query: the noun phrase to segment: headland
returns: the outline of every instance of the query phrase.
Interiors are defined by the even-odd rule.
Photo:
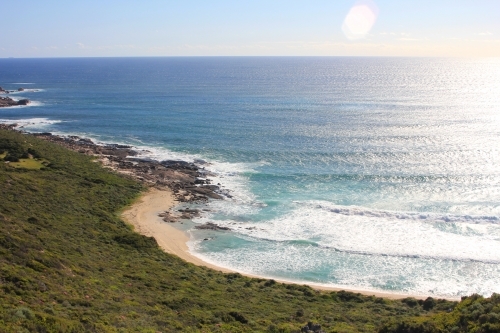
[[[154,237],[159,245],[163,250],[198,266],[203,266],[226,273],[236,272],[249,277],[260,278],[267,278],[215,265],[196,256],[190,251],[188,244],[190,237],[183,231],[177,228],[173,224],[182,220],[198,216],[201,212],[196,209],[174,209],[179,203],[198,203],[210,200],[222,200],[227,193],[221,192],[219,186],[210,184],[210,173],[203,167],[194,163],[184,161],[172,160],[159,161],[137,157],[141,153],[131,146],[118,144],[98,144],[89,139],[76,136],[65,136],[57,135],[47,132],[40,133],[30,133],[38,138],[61,145],[80,154],[95,156],[103,166],[138,181],[149,188],[138,201],[123,211],[122,216],[128,223],[134,226],[135,231],[145,236]],[[398,299],[409,297],[424,299],[429,296],[339,287],[318,284],[304,283],[317,290],[337,291],[344,290],[370,296]],[[197,228],[223,231],[228,229],[211,222],[195,227]],[[19,130],[17,124],[0,124],[0,128],[7,128],[11,130]],[[279,282],[296,284],[296,282],[279,279],[274,279]]]
[[[133,175],[122,177],[103,168],[84,152],[74,152],[32,135],[24,135],[4,124],[0,129],[3,156],[9,157],[14,151],[27,152],[45,163],[43,167],[35,169],[21,169],[0,162],[0,179],[2,199],[0,203],[0,249],[3,255],[0,264],[1,291],[0,331],[49,331],[98,332],[122,330],[162,331],[253,332],[257,331],[284,332],[314,331],[399,332],[402,327],[419,328],[423,323],[430,327],[452,327],[458,323],[459,316],[478,309],[489,309],[498,302],[497,296],[486,299],[478,295],[464,299],[461,303],[432,299],[418,300],[412,297],[396,300],[343,291],[335,292],[313,290],[310,286],[280,283],[274,280],[248,277],[237,273],[222,273],[201,263],[193,265],[160,249],[158,241],[133,231],[116,213],[127,204],[133,204],[125,213],[140,221],[150,221],[171,227],[170,223],[163,223],[157,211],[167,210],[176,203],[176,194],[167,187],[162,189],[132,180]],[[175,235],[179,241],[167,244],[173,253],[186,252],[184,233]],[[136,230],[152,236],[157,230],[137,224]],[[139,193],[149,186],[149,193],[138,200]],[[467,320],[465,324],[476,325],[475,320]],[[165,229],[173,235],[174,229]]]

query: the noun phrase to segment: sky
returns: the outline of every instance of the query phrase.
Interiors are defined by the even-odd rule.
[[[39,0],[2,1],[2,18],[0,22],[0,57],[108,57],[131,56],[458,56],[462,57],[489,56],[500,57],[500,0],[303,0],[256,0],[248,1],[226,0],[180,0],[176,1],[164,0],[75,0],[69,1]]]

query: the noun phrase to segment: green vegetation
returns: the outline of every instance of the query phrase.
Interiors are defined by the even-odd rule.
[[[474,295],[459,303],[430,299],[423,301],[410,298],[396,301],[346,292],[318,292],[306,286],[280,284],[272,280],[252,279],[236,274],[225,274],[187,263],[160,250],[155,240],[135,233],[119,217],[117,212],[137,198],[143,189],[140,184],[102,168],[89,157],[32,137],[9,131],[0,130],[0,141],[9,155],[18,154],[19,158],[29,149],[50,163],[39,169],[14,168],[0,162],[0,325],[0,332],[263,332],[297,332],[309,321],[321,324],[325,332],[498,332],[500,296],[486,299]]]
[[[446,313],[437,314],[429,318],[424,317],[420,318],[413,318],[386,324],[381,331],[382,333],[419,332],[425,333],[444,332],[448,332],[452,333],[459,332],[496,333],[500,332],[500,295],[494,293],[491,298],[484,298],[478,295],[473,295],[469,297],[463,297],[461,302],[453,310],[449,309]]]
[[[45,165],[44,161],[42,161],[37,159],[33,159],[27,158],[29,159],[21,159],[20,158],[18,162],[10,162],[9,166],[17,168],[22,168],[27,169],[38,170],[44,167]]]
[[[4,161],[8,162],[10,167],[29,169],[40,169],[49,164],[47,160],[42,159],[40,155],[36,150],[32,148],[30,143],[27,148],[15,140],[4,138],[0,138],[0,161]]]

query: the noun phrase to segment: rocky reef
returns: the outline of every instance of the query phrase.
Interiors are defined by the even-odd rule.
[[[32,134],[42,139],[56,143],[83,154],[89,155],[93,155],[99,158],[103,165],[123,174],[125,174],[138,180],[148,186],[160,188],[168,188],[172,190],[178,202],[205,202],[211,199],[222,199],[225,195],[220,189],[219,185],[212,185],[209,177],[210,173],[202,167],[190,162],[174,160],[169,160],[159,161],[137,156],[141,153],[129,146],[116,144],[100,145],[95,143],[90,139],[73,136],[64,137],[47,133],[34,133]],[[188,215],[192,216],[192,212],[186,212],[182,215]]]
[[[199,160],[194,163],[180,160],[165,160],[159,161],[140,156],[148,151],[135,150],[132,146],[117,144],[98,144],[89,139],[76,136],[65,136],[55,135],[49,132],[27,133],[41,139],[52,142],[79,153],[96,157],[102,165],[127,176],[137,180],[146,186],[161,189],[170,188],[178,202],[190,204],[197,204],[204,203],[210,200],[220,200],[231,197],[227,190],[221,189],[220,185],[212,185],[210,179],[211,173],[205,169],[207,162]],[[172,209],[158,214],[164,222],[173,223],[201,216],[204,211],[194,208],[183,208],[179,209]],[[197,226],[196,229],[227,231],[232,229],[209,222],[202,225]],[[23,127],[16,124],[0,124],[0,128],[15,131],[22,131]]]
[[[16,106],[27,105],[31,103],[31,101],[27,99],[22,99],[17,101],[9,97],[0,97],[0,107],[7,107]],[[7,94],[15,92],[21,92],[25,90],[24,88],[19,88],[16,90],[5,90],[4,88],[0,87],[0,94]]]
[[[0,97],[0,107],[6,107],[17,106],[26,105],[30,104],[30,100],[26,99],[22,99],[17,101],[9,97]]]

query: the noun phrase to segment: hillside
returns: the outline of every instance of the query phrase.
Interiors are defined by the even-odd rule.
[[[280,284],[272,280],[254,279],[235,274],[225,274],[187,263],[160,250],[154,239],[137,234],[119,218],[119,211],[134,201],[144,189],[143,185],[102,168],[92,157],[70,151],[58,145],[12,131],[0,130],[0,158],[10,162],[0,161],[0,332],[7,332],[238,332],[297,332],[309,321],[320,324],[324,332],[467,332],[500,332],[500,297],[496,295],[487,299],[477,296],[467,298],[460,303],[430,299],[419,301],[412,298],[396,301],[346,292],[318,292],[306,286]]]

